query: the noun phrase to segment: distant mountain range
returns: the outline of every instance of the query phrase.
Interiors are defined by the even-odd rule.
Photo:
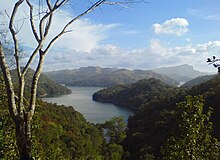
[[[165,67],[153,69],[153,71],[159,73],[159,74],[163,74],[169,76],[169,77],[174,79],[180,82],[186,82],[199,76],[207,75],[207,73],[205,73],[198,71],[193,68],[194,67],[186,64],[184,64],[182,65],[171,67]]]
[[[138,80],[145,79],[153,78],[158,79],[168,84],[173,85],[177,85],[181,82],[186,82],[200,76],[206,75],[206,73],[201,72],[194,69],[189,65],[185,64],[181,65],[172,67],[164,67],[151,70],[133,70],[113,68],[103,68],[96,66],[83,67],[78,69],[53,71],[44,73],[50,77],[50,78],[59,83],[71,86],[91,86],[108,87],[117,85],[122,84],[129,84],[137,82]]]
[[[125,69],[109,68],[93,67],[89,66],[91,67],[83,67],[78,69],[68,70],[61,70],[59,71],[45,72],[46,76],[47,75],[52,79],[59,83],[71,86],[91,86],[108,87],[117,85],[122,84],[129,84],[137,82],[138,80],[145,79],[153,78],[158,79],[162,81],[167,84],[173,85],[177,85],[179,82],[165,75],[159,74],[153,71],[149,70],[129,70]]]
[[[55,96],[65,94],[70,94],[71,92],[72,91],[68,88],[50,79],[47,75],[43,74],[41,74],[38,85],[37,94],[38,97]],[[31,88],[31,81],[33,77],[34,73],[35,72],[31,69],[29,69],[25,77],[26,81],[26,86],[25,91],[29,91]],[[18,83],[17,74],[18,73],[14,70],[12,70],[12,78],[14,83]]]

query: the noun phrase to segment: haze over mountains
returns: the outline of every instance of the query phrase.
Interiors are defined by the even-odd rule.
[[[78,69],[53,71],[49,72],[45,72],[45,74],[49,76],[52,79],[59,83],[71,86],[91,86],[108,87],[121,84],[129,84],[137,82],[138,80],[145,79],[153,78],[158,79],[166,83],[167,84],[174,85],[178,85],[180,81],[181,82],[185,82],[202,75],[206,74],[201,72],[194,70],[192,66],[184,64],[184,65],[177,66],[173,67],[167,67],[159,68],[151,70],[133,70],[113,68],[103,68],[96,66],[82,67]]]
[[[199,76],[207,75],[207,73],[201,72],[197,70],[194,69],[193,66],[187,65],[188,64],[184,64],[182,65],[171,67],[165,67],[153,69],[153,71],[154,71],[160,74],[164,74],[180,82],[186,82]]]
[[[147,79],[152,78],[159,79],[164,82],[171,85],[177,85],[178,83],[179,82],[165,75],[162,75],[157,73],[150,70],[132,70],[111,68],[91,67],[92,66],[89,67],[83,67],[78,69],[68,70],[55,71],[51,72],[46,72],[45,74],[49,76],[52,79],[59,83],[71,86],[93,86],[104,87],[108,87],[121,84],[129,84],[134,83],[141,79]]]

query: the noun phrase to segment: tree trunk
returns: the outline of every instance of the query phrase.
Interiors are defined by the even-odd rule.
[[[19,151],[20,156],[20,160],[33,160],[33,157],[31,155],[31,120],[25,114],[24,118],[19,116],[15,123],[16,127],[16,136],[17,144]]]

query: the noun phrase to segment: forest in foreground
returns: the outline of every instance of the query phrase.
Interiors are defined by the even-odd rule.
[[[219,76],[215,76],[213,79],[191,88],[181,88],[170,86],[156,79],[141,80],[136,83],[128,85],[121,85],[102,90],[94,94],[94,99],[104,102],[110,102],[114,103],[135,109],[135,114],[128,121],[127,127],[121,118],[114,117],[113,119],[102,124],[92,124],[87,122],[85,118],[71,107],[60,106],[56,104],[45,103],[40,100],[37,101],[36,113],[34,117],[32,131],[33,156],[37,159],[69,159],[82,160],[86,159],[97,160],[101,159],[118,160],[122,159],[133,160],[164,159],[176,159],[178,155],[180,159],[190,159],[190,155],[200,159],[219,159],[219,151],[218,142],[220,139],[220,114],[219,107],[220,85]],[[8,112],[3,85],[1,85],[1,107],[1,114],[3,125],[1,128],[1,156],[5,159],[17,159],[18,155],[15,138],[14,126]],[[180,151],[186,151],[188,146],[190,153]],[[190,122],[187,127],[185,120]],[[185,106],[191,106],[190,110]],[[186,98],[187,94],[192,96]],[[185,134],[190,135],[185,138]]]

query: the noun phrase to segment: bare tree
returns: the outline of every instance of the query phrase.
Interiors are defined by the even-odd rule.
[[[121,7],[125,7],[130,5],[130,4],[139,2],[141,1],[134,1],[130,0],[118,1],[98,0],[94,3],[92,3],[90,7],[80,14],[73,18],[67,23],[63,27],[61,31],[46,43],[45,42],[48,37],[49,30],[51,29],[53,17],[55,16],[55,12],[69,2],[71,0],[57,0],[53,1],[49,0],[39,0],[39,6],[45,9],[43,13],[39,8],[38,12],[39,17],[38,19],[38,23],[35,22],[34,5],[30,0],[17,0],[10,15],[8,15],[9,19],[9,29],[12,37],[13,43],[14,57],[16,64],[16,68],[17,74],[19,81],[19,90],[16,96],[10,72],[10,71],[4,52],[3,48],[3,44],[0,39],[0,64],[3,75],[7,93],[8,107],[11,116],[15,124],[16,128],[16,136],[17,146],[19,150],[21,160],[29,160],[34,158],[31,155],[31,124],[32,120],[35,110],[36,97],[37,91],[37,84],[43,68],[45,57],[52,45],[64,34],[69,32],[68,27],[78,19],[91,12],[103,4],[113,5],[117,5]],[[20,64],[19,47],[17,35],[19,31],[15,26],[15,18],[22,4],[26,4],[29,11],[28,17],[32,32],[37,43],[37,44],[34,50],[31,54],[26,64],[22,68]],[[24,101],[25,76],[33,61],[38,58],[38,61],[32,81],[30,97],[27,102],[28,106],[25,106]]]

